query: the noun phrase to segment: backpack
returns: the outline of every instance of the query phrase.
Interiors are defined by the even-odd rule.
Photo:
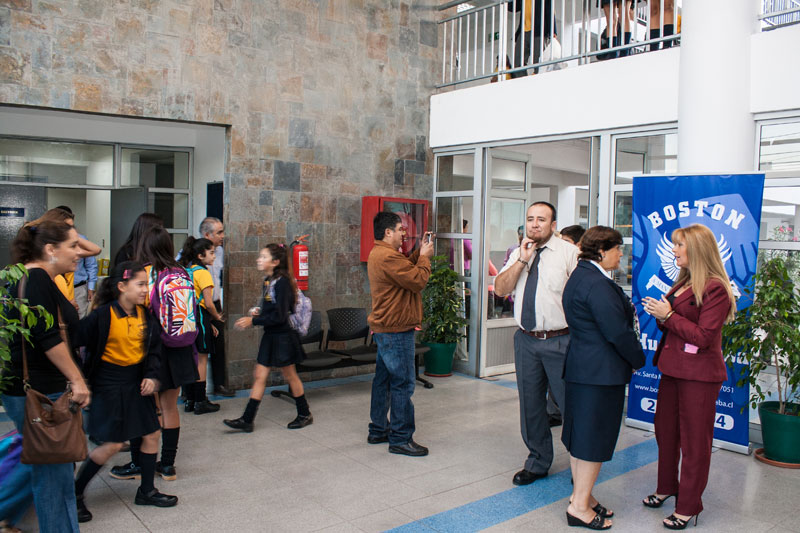
[[[190,276],[185,269],[178,267],[169,267],[156,274],[151,268],[148,282],[150,293],[150,306],[161,326],[161,339],[165,346],[172,347],[184,347],[193,345],[198,334],[197,313],[197,304],[194,285]]]
[[[312,314],[312,302],[299,288],[297,291],[293,313],[289,315],[289,322],[291,326],[301,337],[307,334],[311,322]],[[273,283],[269,283],[269,297],[275,302],[275,291]]]

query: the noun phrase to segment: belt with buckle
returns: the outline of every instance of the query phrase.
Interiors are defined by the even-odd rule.
[[[83,281],[75,283],[74,284],[74,288],[80,287],[88,283],[88,281],[87,280],[83,280]]]
[[[526,335],[537,338],[538,339],[545,340],[549,338],[565,335],[569,334],[569,327],[558,330],[538,331],[527,331],[521,328],[520,327],[520,331]]]

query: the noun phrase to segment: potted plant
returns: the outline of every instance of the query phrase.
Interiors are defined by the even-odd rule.
[[[739,379],[739,384],[749,383],[751,388],[750,403],[759,410],[764,448],[755,451],[756,457],[771,464],[800,468],[800,404],[796,398],[800,384],[800,296],[796,282],[796,264],[786,251],[775,251],[766,253],[758,272],[754,277],[754,288],[745,292],[753,298],[753,304],[738,313],[734,321],[723,328],[723,343],[729,366],[737,359],[748,363]],[[763,389],[759,376],[770,367],[775,368],[777,392],[775,400],[766,401],[769,392]]]
[[[451,269],[445,256],[434,256],[431,262],[431,274],[426,287],[422,294],[424,319],[424,329],[422,340],[431,350],[425,354],[425,374],[431,376],[448,376],[452,374],[453,359],[458,341],[465,336],[462,329],[468,324],[464,316],[464,300],[458,285],[458,275]]]
[[[28,340],[31,328],[35,326],[39,318],[44,318],[48,329],[53,325],[53,317],[41,306],[29,307],[26,299],[13,298],[8,291],[8,285],[15,285],[27,272],[22,264],[8,266],[0,271],[0,393],[7,385],[6,378],[2,377],[3,371],[10,361],[10,352],[9,343],[14,336],[21,333]],[[20,314],[20,319],[9,319],[9,313],[10,309],[17,309]]]

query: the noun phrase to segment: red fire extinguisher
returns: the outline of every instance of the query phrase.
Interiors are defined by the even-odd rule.
[[[293,273],[297,283],[297,287],[301,290],[306,291],[309,287],[308,278],[309,280],[309,250],[307,244],[307,239],[310,234],[306,234],[295,238],[295,240],[289,245],[292,249],[293,269]]]

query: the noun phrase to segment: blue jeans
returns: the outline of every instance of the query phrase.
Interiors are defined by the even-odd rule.
[[[20,475],[17,471],[0,491],[0,516],[10,521],[14,513],[23,514],[32,500],[35,506],[40,533],[79,533],[77,516],[72,463],[42,465],[21,465],[16,469],[24,472]],[[21,434],[23,430],[25,397],[3,395],[2,400],[7,413]],[[62,393],[47,395],[52,400],[56,400]],[[6,501],[5,496],[7,492],[14,495],[12,500]]]
[[[414,330],[400,333],[375,333],[374,338],[378,347],[375,376],[372,385],[369,435],[375,437],[388,436],[390,445],[403,445],[410,441],[415,430],[414,407],[411,398],[415,389],[414,340]],[[387,414],[391,410],[391,424],[387,418]]]

